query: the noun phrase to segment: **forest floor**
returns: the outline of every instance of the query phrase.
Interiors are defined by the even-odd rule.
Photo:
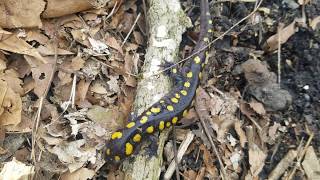
[[[103,148],[111,133],[124,126],[132,108],[148,42],[148,31],[145,15],[147,11],[144,1],[136,0],[131,1],[107,0],[94,3],[83,0],[68,4],[52,4],[38,0],[31,0],[26,4],[16,4],[11,1],[0,3],[0,154],[1,169],[0,179],[26,179],[32,175],[36,179],[123,179],[124,175],[120,167],[109,169],[105,165]],[[187,134],[192,133],[195,137],[184,154],[178,168],[181,179],[219,179],[223,176],[233,179],[320,179],[320,0],[273,0],[260,2],[252,0],[218,2],[210,1],[210,8],[213,24],[213,43],[209,50],[209,59],[204,71],[194,106],[171,134],[164,150],[164,160],[160,180],[174,157],[173,139],[176,139],[178,147],[186,138]],[[180,3],[194,25],[184,33],[179,53],[181,59],[187,56],[194,46],[198,36],[199,24],[199,3],[189,0]],[[206,135],[199,119],[203,121],[209,131]],[[224,165],[225,175],[220,171]],[[211,137],[214,143],[209,142]],[[201,109],[203,113],[197,113]]]

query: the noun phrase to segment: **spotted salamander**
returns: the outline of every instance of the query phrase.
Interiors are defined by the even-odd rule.
[[[205,60],[208,52],[203,50],[199,52],[198,51],[208,44],[212,31],[212,21],[210,16],[208,0],[201,0],[200,5],[201,14],[200,15],[200,32],[199,39],[192,53],[195,54],[192,59],[184,63],[184,64],[179,71],[181,76],[172,91],[167,94],[141,114],[140,116],[134,118],[127,124],[125,128],[114,132],[111,136],[111,140],[107,143],[106,150],[106,160],[110,163],[118,163],[135,152],[136,149],[140,142],[148,135],[152,134],[157,131],[161,131],[177,123],[179,119],[187,114],[190,105],[196,93],[197,88],[202,75],[201,72],[205,64]],[[171,71],[172,74],[178,74],[177,68],[173,68]]]

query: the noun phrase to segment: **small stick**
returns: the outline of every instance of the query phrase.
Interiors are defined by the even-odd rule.
[[[182,158],[190,144],[193,140],[195,136],[190,130],[186,137],[186,139],[182,142],[180,146],[176,157],[179,163],[182,159]],[[167,180],[171,179],[172,176],[176,168],[176,163],[173,161],[172,160],[164,176],[164,179]]]
[[[134,23],[131,28],[129,32],[125,38],[121,45],[122,48],[123,46],[124,45],[131,34],[135,26],[141,15],[141,14],[140,12],[134,22]]]
[[[295,173],[298,167],[299,166],[300,166],[302,160],[308,148],[309,147],[312,140],[314,136],[314,133],[311,133],[309,138],[308,139],[308,140],[302,152],[298,154],[298,159],[293,169],[287,179],[287,180],[291,180],[293,177],[293,176]]]

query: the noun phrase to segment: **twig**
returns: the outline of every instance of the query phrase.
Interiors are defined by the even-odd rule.
[[[278,26],[278,54],[277,52],[278,58],[277,66],[278,70],[277,69],[278,73],[278,83],[280,86],[281,82],[281,40],[280,42],[281,38],[281,32],[284,26],[281,22]]]
[[[173,145],[174,155],[175,165],[176,179],[179,180],[180,180],[179,171],[179,164],[177,156],[177,150],[176,135],[176,129],[174,125],[173,127]]]
[[[118,1],[116,1],[114,6],[110,13],[106,18],[106,20],[112,16],[114,14]]]
[[[203,119],[201,117],[200,120],[202,127],[204,130],[207,137],[208,138],[211,145],[213,149],[215,154],[216,154],[219,164],[221,168],[222,176],[223,179],[227,180],[229,179],[227,175],[225,170],[224,165],[220,156],[218,152],[217,148],[214,143],[212,137],[211,138],[210,133]]]
[[[221,39],[241,23],[249,18],[253,15],[255,14],[255,13],[261,5],[263,1],[264,0],[261,0],[257,5],[255,9],[248,15],[239,21],[231,27],[226,31],[216,38],[209,43],[205,46],[201,48],[197,51],[193,53],[187,57],[179,61],[164,69],[153,74],[150,74],[149,77],[152,76],[158,75],[174,67],[191,58],[195,55],[211,46],[214,43],[218,40]],[[148,78],[147,76],[146,78]]]
[[[124,45],[131,34],[135,26],[141,15],[141,13],[139,13],[134,22],[134,23],[131,28],[129,32],[126,36],[124,40],[121,45],[122,48],[123,46]]]
[[[309,138],[308,139],[308,140],[302,152],[298,154],[298,159],[293,169],[287,179],[287,180],[291,180],[297,169],[299,165],[300,165],[303,158],[312,140],[314,136],[314,133],[311,133]]]
[[[34,163],[36,164],[37,162],[35,156],[35,147],[37,131],[39,126],[40,120],[40,115],[42,110],[43,102],[48,93],[49,90],[52,82],[53,80],[54,75],[56,71],[58,54],[57,52],[58,48],[58,46],[57,42],[55,42],[54,47],[55,54],[54,57],[54,61],[52,69],[52,73],[50,75],[47,86],[44,92],[40,98],[39,105],[38,109],[33,126],[32,137],[32,144],[31,157]],[[40,159],[40,157],[42,153],[40,153],[40,155],[38,159]]]
[[[176,157],[178,161],[179,162],[180,162],[182,158],[190,144],[193,140],[195,135],[190,131],[189,132],[186,137],[186,139],[182,142],[180,146]],[[172,176],[175,170],[176,163],[172,161],[171,162],[164,176],[164,179],[167,180],[171,179]]]

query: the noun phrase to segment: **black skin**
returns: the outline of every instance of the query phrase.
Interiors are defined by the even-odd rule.
[[[168,74],[175,80],[176,84],[172,91],[167,94],[145,111],[139,116],[131,116],[129,123],[130,122],[135,122],[134,126],[130,128],[126,128],[116,131],[121,134],[121,137],[112,139],[108,142],[106,147],[107,151],[106,159],[108,164],[119,164],[124,159],[137,151],[138,151],[140,143],[153,133],[159,130],[160,122],[164,120],[164,127],[167,128],[166,123],[173,124],[173,117],[180,119],[184,111],[188,109],[195,95],[200,80],[199,75],[202,71],[206,56],[205,50],[198,51],[207,45],[211,36],[210,30],[211,26],[208,0],[201,0],[200,7],[201,12],[200,19],[200,32],[199,39],[192,53],[193,54],[197,54],[183,64],[184,65],[175,73],[171,70]],[[129,142],[133,149],[132,153],[126,155],[126,146]],[[140,134],[142,139],[138,142],[134,142],[133,137],[137,134]],[[160,112],[152,112],[151,108],[160,108]],[[151,126],[153,126],[154,130],[148,133],[146,129]],[[141,124],[140,120],[147,116],[147,121]],[[189,85],[185,86],[185,82],[189,82]],[[174,102],[171,98],[179,100]],[[166,64],[163,66],[169,66],[172,64]],[[173,109],[167,108],[172,105]],[[192,71],[192,78],[190,75]]]

